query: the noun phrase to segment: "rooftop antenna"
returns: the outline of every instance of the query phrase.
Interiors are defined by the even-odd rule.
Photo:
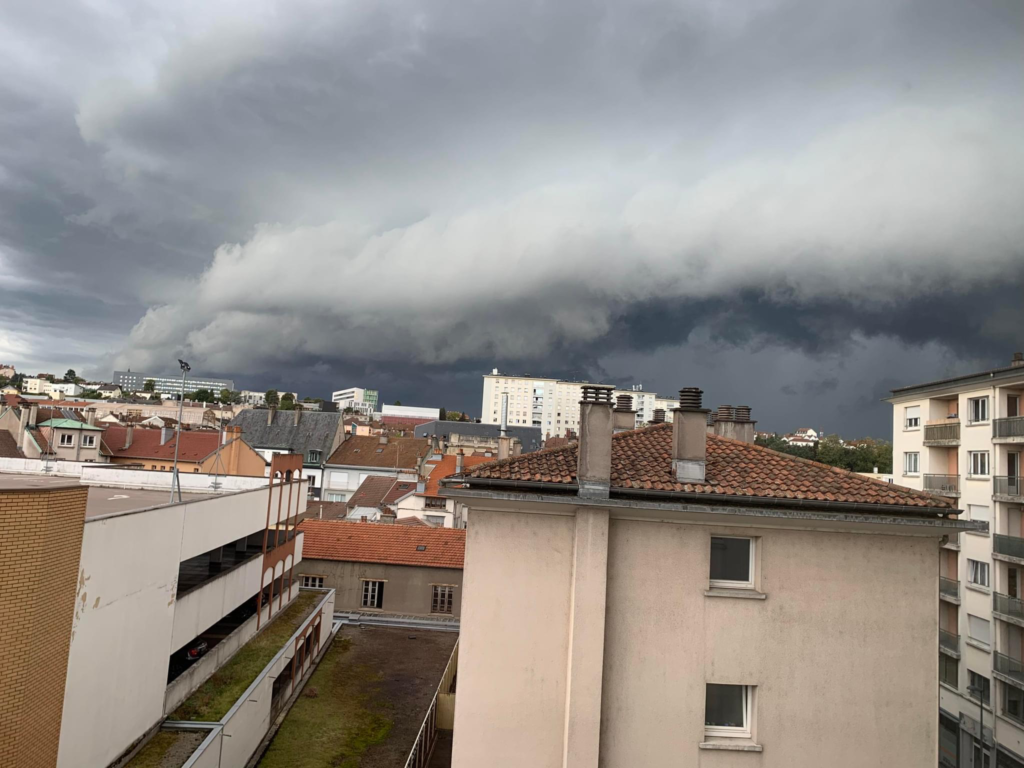
[[[181,424],[183,416],[183,408],[185,393],[185,385],[187,374],[191,369],[189,364],[180,359],[178,360],[182,373],[182,382],[179,403],[179,410],[178,421],[176,428],[175,450],[169,503],[174,503],[175,484],[177,487],[177,492],[179,504],[182,501],[179,471],[177,466],[179,453],[181,428]]]

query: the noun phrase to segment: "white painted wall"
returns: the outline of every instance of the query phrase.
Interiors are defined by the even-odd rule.
[[[215,580],[186,594],[177,601],[174,612],[171,648],[177,650],[249,599],[259,590],[263,556],[259,555]]]

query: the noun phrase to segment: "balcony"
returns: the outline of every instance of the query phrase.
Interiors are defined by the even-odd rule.
[[[1000,534],[993,534],[993,555],[1018,559],[1024,562],[1024,538]]]
[[[999,674],[1003,679],[1013,683],[1018,687],[1024,688],[1024,663],[1020,660],[1011,657],[997,651],[993,653],[994,658],[993,671]]]
[[[1018,416],[1016,417],[993,419],[993,441],[998,442],[1024,442],[1024,417]]]
[[[924,428],[924,435],[923,444],[926,446],[958,446],[960,443],[960,423],[958,419],[947,419],[936,422],[926,424]]]
[[[940,576],[939,580],[940,584],[939,586],[940,598],[956,604],[960,604],[960,585],[958,580]]]
[[[941,651],[956,658],[960,658],[960,637],[959,635],[940,628],[939,633],[939,646]]]
[[[993,592],[993,612],[998,614],[998,618],[1017,624],[1024,624],[1024,601],[998,592]]]
[[[934,494],[952,497],[960,497],[960,492],[959,475],[924,474],[923,479],[924,483],[923,490]]]
[[[1016,502],[1024,502],[1024,479],[1020,476],[993,476],[993,493],[997,500]]]

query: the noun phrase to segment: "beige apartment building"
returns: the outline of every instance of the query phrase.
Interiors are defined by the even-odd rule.
[[[1009,366],[951,379],[900,388],[892,391],[895,480],[903,485],[939,494],[956,501],[968,519],[988,523],[991,532],[973,531],[948,541],[939,555],[941,580],[939,668],[940,765],[959,768],[988,765],[1004,768],[1024,768],[1024,532],[1021,525],[1024,502],[1021,473],[1021,453],[1024,449],[1024,357],[1018,352]]]
[[[935,767],[938,759],[937,654],[921,650],[938,648],[939,554],[942,540],[985,525],[957,520],[956,502],[755,447],[749,414],[727,414],[709,435],[699,389],[684,389],[670,423],[614,433],[621,414],[611,408],[611,388],[584,388],[578,443],[483,465],[450,482],[444,492],[469,507],[453,759],[453,768],[675,768],[679,766],[789,768]]]

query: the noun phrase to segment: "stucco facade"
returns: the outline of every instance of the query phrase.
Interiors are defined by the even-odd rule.
[[[452,616],[457,617],[461,616],[462,596],[462,570],[456,569],[421,567],[313,559],[304,559],[296,576],[319,576],[324,578],[323,587],[335,590],[335,609],[341,611],[354,611],[367,610],[362,606],[363,580],[377,580],[385,582],[383,604],[380,610],[384,612],[417,615],[430,615],[432,611],[432,587],[436,585],[453,586]]]
[[[887,765],[933,768],[937,763],[937,657],[921,650],[937,647],[937,553],[944,523],[894,525],[855,523],[826,515],[797,517],[712,513],[705,507],[531,500],[525,495],[499,494],[469,499],[473,518],[468,530],[458,698],[455,717],[453,766],[613,768],[699,766],[729,766],[858,768]],[[705,684],[752,686],[751,738],[723,742],[705,735]],[[709,588],[711,536],[751,537],[755,540],[754,590],[742,595]]]

